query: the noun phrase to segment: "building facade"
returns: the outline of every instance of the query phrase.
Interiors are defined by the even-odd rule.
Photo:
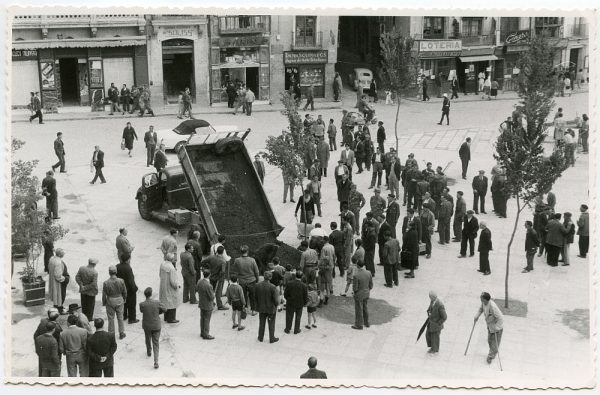
[[[145,30],[146,25],[143,15],[35,15],[17,16],[13,19],[12,34],[12,107],[26,106],[29,102],[30,92],[40,92],[43,106],[48,110],[63,106],[88,106],[99,108],[112,81],[119,89],[124,83],[126,86],[148,84],[148,67]]]

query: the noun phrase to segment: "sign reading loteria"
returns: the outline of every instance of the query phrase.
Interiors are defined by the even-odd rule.
[[[449,57],[460,56],[462,49],[462,40],[420,40],[419,43],[419,57],[423,58],[426,57]]]

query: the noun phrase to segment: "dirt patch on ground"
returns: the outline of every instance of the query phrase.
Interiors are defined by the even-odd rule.
[[[504,308],[504,299],[494,299],[494,301],[504,315],[517,316],[515,317],[527,318],[528,307],[527,303],[522,301],[509,299],[509,308]]]
[[[336,296],[329,297],[328,305],[322,307],[317,310],[318,316],[329,321],[351,325],[355,323],[354,298],[351,296],[346,297]],[[400,315],[400,309],[391,305],[386,300],[374,299],[370,298],[368,302],[369,320],[370,325],[381,325],[390,322]]]
[[[575,309],[573,310],[558,310],[558,314],[561,318],[563,324],[567,326],[571,329],[577,331],[582,337],[589,338],[590,333],[589,324],[589,309]]]

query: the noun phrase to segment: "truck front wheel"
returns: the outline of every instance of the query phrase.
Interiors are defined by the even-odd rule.
[[[138,201],[138,210],[140,214],[141,217],[146,220],[150,220],[152,219],[151,210],[148,209],[146,201],[147,196],[143,194],[139,196]]]

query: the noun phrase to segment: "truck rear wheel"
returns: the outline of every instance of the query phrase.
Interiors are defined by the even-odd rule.
[[[220,155],[225,154],[234,153],[240,150],[243,146],[243,142],[241,138],[237,137],[227,137],[218,141],[215,146],[215,152]]]
[[[151,212],[148,208],[145,200],[146,196],[145,195],[141,195],[138,199],[138,210],[139,212],[141,217],[146,220],[151,220],[152,218]]]

